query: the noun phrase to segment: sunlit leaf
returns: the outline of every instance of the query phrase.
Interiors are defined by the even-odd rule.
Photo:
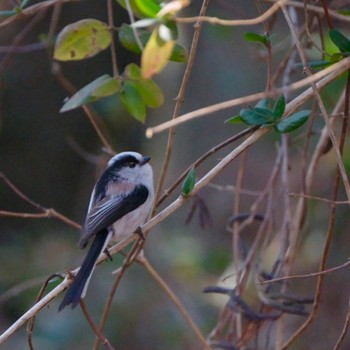
[[[123,24],[119,30],[118,34],[121,44],[127,49],[134,53],[141,54],[142,52],[138,45],[136,40],[132,29],[129,25]],[[169,60],[177,62],[187,62],[187,53],[184,47],[180,45],[176,44],[170,56]],[[138,30],[139,38],[144,47],[147,43],[151,35],[151,33],[142,30]]]
[[[135,0],[129,0],[129,4],[133,13],[137,18],[142,18],[147,17],[149,16],[146,16],[140,11],[135,3]],[[122,7],[127,11],[128,11],[128,7],[126,5],[126,0],[116,0],[118,4]]]
[[[120,81],[111,77],[108,75],[103,75],[87,85],[80,90],[67,100],[59,112],[65,112],[79,107],[85,104],[91,103],[96,101],[104,97],[110,96],[116,93],[120,90]]]
[[[84,19],[69,25],[64,28],[59,34],[55,45],[54,54],[54,58],[61,61],[81,60],[92,57],[108,47],[111,43],[112,37],[107,25],[104,23],[95,19]]]
[[[141,66],[142,76],[146,79],[150,78],[161,71],[167,64],[172,52],[175,45],[175,40],[164,41],[159,37],[158,28],[153,30],[153,31],[142,54],[141,61]]]
[[[127,81],[124,84],[122,91],[119,95],[122,103],[128,112],[136,119],[144,123],[146,116],[146,107],[144,103],[141,95],[135,87]]]
[[[155,17],[160,10],[161,8],[157,1],[153,0],[134,0],[134,2],[137,8],[147,17]]]
[[[287,133],[292,131],[298,128],[304,124],[308,119],[312,111],[308,110],[303,110],[301,111],[296,113],[276,124],[275,129],[280,133]]]
[[[225,119],[225,123],[236,124],[244,123],[244,122],[241,117],[240,115],[236,115],[236,116],[230,118],[226,120]]]
[[[256,42],[264,44],[266,46],[268,43],[268,39],[266,35],[260,35],[253,32],[248,32],[244,33],[244,39],[249,42]]]
[[[129,79],[128,82],[141,94],[143,101],[145,105],[152,108],[156,108],[163,104],[164,100],[164,97],[162,92],[158,86],[153,80],[149,79],[145,80],[142,76],[140,68],[135,64],[129,64],[126,69],[126,75]]]
[[[273,115],[275,120],[276,120],[280,119],[283,115],[285,110],[286,103],[284,95],[281,95],[275,102],[273,109]]]
[[[331,31],[330,29],[329,35],[334,44],[343,52],[347,52],[350,53],[350,41],[347,37],[337,30],[333,29]]]
[[[331,55],[330,60],[330,61],[332,64],[335,63],[339,62],[342,58],[343,60],[344,55],[342,53],[338,52],[339,53],[335,53]]]
[[[195,185],[196,181],[196,174],[194,168],[192,168],[187,175],[182,185],[182,191],[183,195],[188,196],[190,195]]]

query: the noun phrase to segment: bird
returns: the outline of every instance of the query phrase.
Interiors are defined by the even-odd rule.
[[[70,304],[72,309],[78,305],[81,298],[85,298],[90,279],[99,256],[104,252],[108,255],[107,245],[111,241],[120,241],[129,237],[147,220],[152,208],[154,200],[153,171],[149,163],[150,157],[144,156],[136,152],[127,151],[119,153],[110,159],[105,170],[96,182],[91,197],[78,245],[82,249],[86,247],[90,239],[94,239],[77,274],[59,306],[59,312]]]

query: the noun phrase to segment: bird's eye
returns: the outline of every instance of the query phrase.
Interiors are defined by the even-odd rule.
[[[134,162],[130,162],[129,165],[130,168],[134,168],[136,165],[136,163]]]

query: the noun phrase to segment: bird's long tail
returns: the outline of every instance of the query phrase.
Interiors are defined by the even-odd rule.
[[[109,240],[109,234],[108,229],[105,229],[96,235],[94,240],[74,280],[72,284],[68,289],[65,295],[63,300],[59,306],[58,311],[61,311],[66,306],[71,304],[73,309],[78,305],[81,298],[85,296],[86,289],[95,266],[96,262],[102,251],[104,251]]]

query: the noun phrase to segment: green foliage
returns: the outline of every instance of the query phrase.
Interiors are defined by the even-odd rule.
[[[279,120],[284,115],[286,103],[284,95],[281,95],[275,102],[274,106],[273,107],[273,115],[275,120]]]
[[[125,77],[129,79],[129,84],[133,86],[140,94],[145,105],[152,108],[156,108],[162,105],[164,101],[164,98],[162,92],[158,86],[153,80],[149,79],[144,79],[141,74],[140,68],[135,64],[131,64],[126,67],[125,73]]]
[[[149,79],[154,75],[159,73],[167,64],[175,45],[175,40],[166,40],[162,39],[159,33],[160,26],[154,29],[143,51],[141,59],[141,68],[142,74],[145,79]]]
[[[196,174],[194,168],[192,168],[187,175],[182,185],[182,194],[186,197],[190,195],[195,185],[196,181]]]
[[[67,100],[59,112],[64,112],[72,110],[77,108],[83,105],[94,102],[104,97],[110,96],[119,91],[121,87],[121,84],[119,80],[113,78],[108,75],[103,75],[90,83],[80,90]]]
[[[336,29],[329,30],[329,37],[333,47],[327,50],[329,53],[329,60],[316,60],[309,62],[309,66],[315,69],[320,69],[331,65],[338,62],[344,58],[350,55],[350,40],[346,36]],[[304,66],[300,62],[297,66]],[[327,46],[327,37],[324,44]],[[337,48],[341,52],[335,52]],[[335,44],[335,49],[334,47]]]
[[[244,39],[249,42],[254,42],[261,43],[265,46],[267,46],[269,43],[269,38],[264,34],[265,35],[260,35],[253,32],[248,32],[244,33]]]
[[[67,26],[59,33],[55,46],[54,53],[54,58],[61,61],[65,61],[80,60],[92,57],[100,52],[110,46],[112,37],[107,25],[100,21],[93,19],[84,19]]]
[[[275,125],[275,129],[280,133],[287,133],[297,129],[305,123],[308,119],[310,115],[311,111],[307,110],[303,110],[294,114],[283,120]]]
[[[142,122],[146,121],[145,120],[146,114],[146,107],[144,103],[141,95],[137,89],[128,81],[127,80],[124,84],[123,89],[120,95],[120,97],[121,101],[126,109],[133,117]]]
[[[64,103],[61,112],[68,111],[99,100],[109,96],[116,95],[129,113],[140,122],[145,122],[147,107],[158,108],[164,101],[164,97],[158,86],[151,78],[165,67],[169,60],[183,62],[187,60],[187,55],[185,49],[176,43],[178,32],[176,22],[171,18],[183,7],[188,5],[186,1],[165,4],[162,8],[156,0],[130,0],[130,6],[135,15],[143,19],[133,24],[137,31],[143,48],[142,52],[138,41],[135,37],[133,28],[129,25],[123,24],[119,30],[119,39],[122,45],[131,51],[141,54],[141,68],[134,64],[128,66],[123,74],[113,77],[106,75],[101,76],[81,89]],[[54,50],[54,58],[61,61],[82,60],[93,56],[110,46],[113,38],[110,29],[106,23],[93,19],[84,19],[67,26],[59,33]],[[149,26],[153,27],[151,32],[140,29]],[[126,8],[125,0],[120,0],[119,3]]]
[[[0,17],[10,17],[14,15],[16,15],[22,13],[22,11],[28,4],[30,0],[23,0],[20,4],[14,7],[13,10],[10,10],[0,11]]]
[[[350,42],[348,38],[340,32],[338,30],[332,29],[331,31],[330,29],[329,35],[334,44],[338,47],[340,51],[347,54],[347,55],[350,54]]]
[[[237,123],[244,123],[250,125],[268,127],[273,126],[278,133],[287,133],[297,129],[305,123],[310,115],[311,111],[307,110],[303,110],[292,115],[282,120],[281,119],[285,111],[286,103],[284,95],[281,95],[274,103],[272,108],[270,108],[270,101],[267,99],[263,99],[258,102],[254,108],[245,108],[241,110],[239,115],[233,117],[226,121],[232,124]]]
[[[151,17],[151,18],[155,17],[160,10],[161,8],[158,2],[154,0],[130,0],[130,6],[133,12],[138,18]],[[126,1],[124,0],[117,0],[118,3],[126,10],[127,10]]]
[[[125,48],[134,53],[141,54],[142,52],[135,38],[134,33],[130,25],[123,24],[118,32],[118,36],[121,43]],[[185,48],[179,44],[175,44],[172,52],[169,58],[170,61],[179,62],[187,62],[187,54]],[[146,45],[152,33],[142,30],[138,29],[139,38],[143,46],[147,46]],[[142,21],[140,21],[135,23],[136,24]],[[141,20],[144,21],[146,20]]]
[[[108,75],[104,75],[96,79],[84,87],[66,101],[61,110],[62,113],[82,106],[83,105],[95,102],[103,98],[116,94],[128,112],[136,119],[142,122],[145,122],[146,112],[146,107],[158,108],[164,102],[164,98],[162,92],[156,83],[150,79],[147,80],[142,77],[140,68],[135,64],[131,64],[126,67],[123,78],[113,78]]]

